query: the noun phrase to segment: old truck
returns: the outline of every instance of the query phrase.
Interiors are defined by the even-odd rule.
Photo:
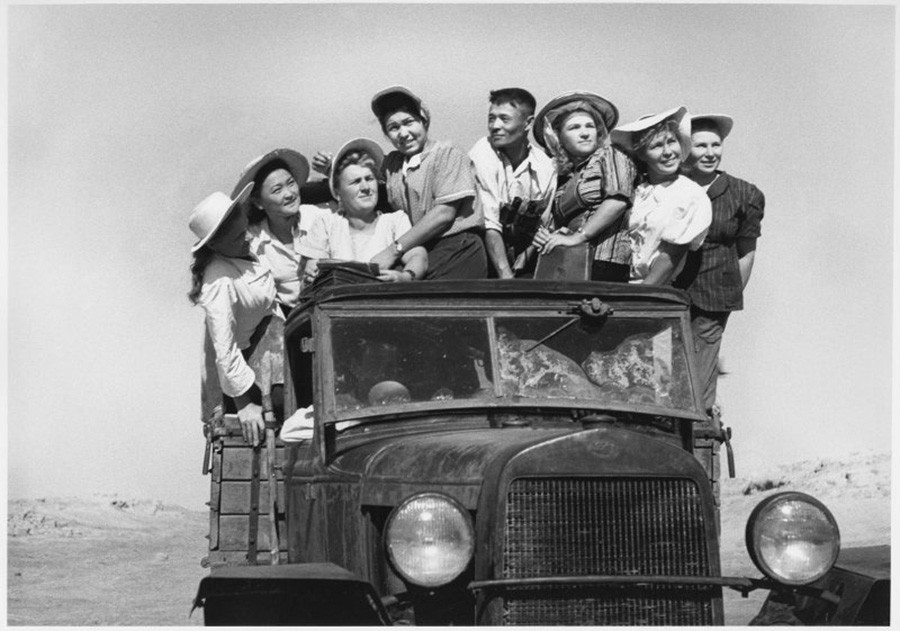
[[[303,441],[278,445],[276,462],[269,467],[227,427],[219,427],[214,443],[210,557],[213,572],[202,581],[196,600],[208,624],[723,625],[723,589],[771,591],[755,623],[888,624],[889,549],[841,550],[838,525],[822,502],[799,492],[778,493],[761,500],[745,526],[747,549],[761,576],[721,575],[714,451],[728,433],[710,423],[699,397],[685,294],[673,289],[590,282],[514,281],[375,283],[350,270],[335,270],[315,284],[285,323],[287,414],[311,408],[311,427]]]

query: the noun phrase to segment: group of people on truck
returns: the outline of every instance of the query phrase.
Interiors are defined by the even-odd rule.
[[[580,90],[557,95],[537,112],[534,96],[519,87],[490,92],[487,134],[466,153],[453,143],[430,138],[431,111],[419,96],[403,86],[393,86],[374,94],[370,106],[394,149],[386,155],[377,142],[363,137],[348,141],[335,152],[317,152],[310,165],[326,179],[309,181],[310,163],[299,151],[278,148],[252,161],[242,171],[231,195],[215,191],[196,206],[188,222],[197,239],[193,249],[191,300],[205,309],[208,347],[207,378],[216,382],[229,410],[236,410],[247,440],[256,444],[262,428],[262,405],[270,393],[275,401],[282,381],[279,351],[260,331],[282,320],[299,299],[302,287],[317,275],[319,260],[332,259],[373,263],[381,281],[402,282],[443,279],[560,278],[677,286],[691,295],[691,320],[706,409],[715,404],[719,346],[730,312],[742,309],[742,294],[751,274],[765,199],[757,187],[720,170],[723,143],[732,130],[732,118],[719,114],[692,116],[681,106],[618,126],[618,108],[599,94]]]

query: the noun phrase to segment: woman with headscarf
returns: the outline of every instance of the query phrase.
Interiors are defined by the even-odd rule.
[[[698,249],[706,236],[711,220],[711,206],[703,188],[679,172],[691,149],[690,121],[683,106],[655,115],[645,116],[634,122],[618,127],[611,132],[611,141],[631,156],[640,171],[640,182],[634,192],[634,198],[628,221],[628,234],[632,249],[631,282],[658,285],[670,284],[683,266],[687,251]]]
[[[253,252],[268,263],[274,274],[278,304],[285,315],[298,303],[301,286],[298,270],[300,259],[298,248],[300,240],[315,216],[323,211],[313,206],[301,203],[300,188],[306,182],[309,172],[309,163],[303,155],[290,149],[276,149],[253,160],[244,168],[234,189],[233,196],[248,184],[253,184],[247,211]]]
[[[256,445],[265,430],[262,413],[263,393],[272,397],[273,407],[278,408],[283,380],[281,350],[271,343],[271,352],[254,353],[264,342],[267,321],[277,316],[275,280],[270,267],[251,251],[247,230],[247,218],[242,205],[249,197],[252,183],[248,183],[232,198],[221,192],[213,193],[198,204],[191,214],[189,225],[198,240],[193,247],[192,286],[188,296],[192,303],[200,305],[204,309],[208,339],[212,344],[213,375],[207,374],[206,380],[217,378],[217,387],[209,387],[233,400],[246,442]],[[209,420],[205,409],[204,420]],[[208,396],[205,383],[204,396]]]
[[[720,170],[723,143],[733,127],[733,118],[719,114],[691,116],[692,146],[687,175],[704,189],[712,204],[712,220],[708,235],[699,250],[689,253],[684,269],[676,280],[675,286],[687,290],[691,298],[691,317],[695,348],[699,362],[706,408],[711,410],[716,401],[719,347],[730,313],[743,308],[743,292],[751,275],[765,202],[763,193],[754,185]]]
[[[480,206],[475,203],[475,181],[471,163],[465,152],[450,143],[429,139],[430,112],[421,99],[404,86],[392,86],[375,94],[370,105],[384,132],[395,148],[384,160],[383,170],[390,206],[402,210],[409,216],[412,227],[370,260],[383,269],[391,269],[404,253],[417,246],[422,246],[428,251],[428,269],[425,279],[477,279],[487,277],[487,256],[481,235],[485,226]]]
[[[406,214],[400,211],[382,213],[377,210],[379,196],[377,175],[380,171],[384,155],[379,145],[368,138],[357,138],[345,143],[332,158],[328,181],[332,195],[338,200],[338,212],[318,215],[300,242],[301,272],[310,280],[316,275],[318,259],[334,259],[367,262],[410,230],[411,224]],[[392,268],[380,270],[379,278],[384,281],[409,281],[424,278],[427,268],[427,253],[422,246],[408,248],[403,254],[398,264]]]
[[[626,231],[626,216],[633,190],[635,170],[631,160],[609,144],[608,132],[618,121],[618,111],[611,102],[591,92],[575,91],[559,95],[545,105],[536,118],[534,129],[535,140],[556,159],[558,176],[557,190],[552,206],[552,226],[539,229],[533,242],[544,258],[557,248],[566,248],[594,246],[593,257],[583,275],[593,280],[628,282],[629,276],[630,249]]]

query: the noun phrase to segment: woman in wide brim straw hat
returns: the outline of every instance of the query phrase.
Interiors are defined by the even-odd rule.
[[[308,281],[316,275],[318,259],[334,259],[367,262],[410,230],[411,224],[406,214],[401,211],[383,213],[377,210],[379,195],[379,183],[377,177],[384,159],[384,153],[378,144],[367,138],[356,138],[345,143],[331,159],[328,182],[333,197],[338,200],[338,212],[318,215],[311,224],[308,233],[300,240],[299,251],[302,257],[301,268]],[[427,269],[427,255],[424,247],[416,246],[405,250],[393,268],[381,269],[378,277],[384,281],[409,281],[423,278]]]
[[[627,156],[610,145],[608,136],[618,119],[618,111],[611,102],[592,92],[574,91],[559,95],[549,101],[537,115],[534,130],[535,140],[557,160],[558,185],[553,204],[551,227],[540,228],[533,242],[543,257],[557,248],[585,247],[589,244],[595,247],[590,269],[584,272],[590,279],[625,282],[629,281],[630,248],[626,230],[626,212],[630,204],[636,171],[633,164]]]
[[[691,117],[692,141],[691,157],[687,164],[687,176],[705,188],[712,205],[712,222],[706,238],[699,250],[688,254],[684,269],[675,281],[675,286],[687,290],[691,298],[691,317],[695,349],[699,362],[706,409],[710,411],[715,403],[718,372],[718,357],[722,336],[730,314],[743,308],[743,291],[749,280],[755,258],[756,242],[761,233],[760,226],[764,213],[765,200],[762,192],[755,186],[720,169],[724,142],[733,127],[732,117],[722,114],[704,114]]]
[[[190,300],[204,309],[208,340],[212,346],[215,369],[206,379],[216,378],[221,393],[233,400],[246,440],[256,445],[264,429],[262,414],[260,385],[264,383],[271,385],[283,383],[280,367],[280,355],[268,359],[264,368],[260,363],[254,370],[246,356],[256,331],[269,317],[277,314],[275,281],[271,269],[251,251],[244,205],[254,184],[248,182],[232,198],[220,191],[209,195],[194,208],[189,220],[189,227],[198,239],[192,248],[192,287],[188,295]],[[205,383],[204,396],[208,392]]]
[[[274,273],[278,303],[285,314],[299,302],[301,282],[297,272],[300,259],[297,249],[300,239],[317,213],[324,212],[314,206],[301,203],[300,188],[307,180],[309,173],[309,163],[301,153],[281,147],[256,158],[244,167],[234,188],[233,195],[249,184],[253,185],[247,205],[248,219],[253,251],[270,265]]]
[[[632,252],[631,281],[657,285],[669,284],[682,268],[687,251],[700,248],[711,222],[711,208],[709,200],[700,186],[679,172],[691,148],[690,121],[683,106],[654,115],[646,116],[634,122],[619,126],[610,133],[613,144],[630,154],[639,169],[641,182],[635,189],[633,202],[628,221],[628,231]]]
[[[371,259],[382,269],[392,269],[405,252],[416,246],[424,246],[428,252],[427,279],[474,279],[487,277],[487,257],[481,235],[484,228],[484,220],[480,205],[475,204],[475,179],[470,160],[464,151],[449,142],[431,140],[428,132],[432,115],[419,96],[403,86],[392,86],[375,94],[371,102],[371,107],[384,133],[396,149],[385,157],[382,170],[391,207],[404,211],[410,217],[412,228]]]

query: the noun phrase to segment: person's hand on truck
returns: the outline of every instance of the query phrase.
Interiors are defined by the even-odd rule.
[[[240,395],[235,398],[235,402],[244,440],[252,446],[256,446],[260,444],[263,437],[265,428],[261,406],[252,402],[248,395]]]

